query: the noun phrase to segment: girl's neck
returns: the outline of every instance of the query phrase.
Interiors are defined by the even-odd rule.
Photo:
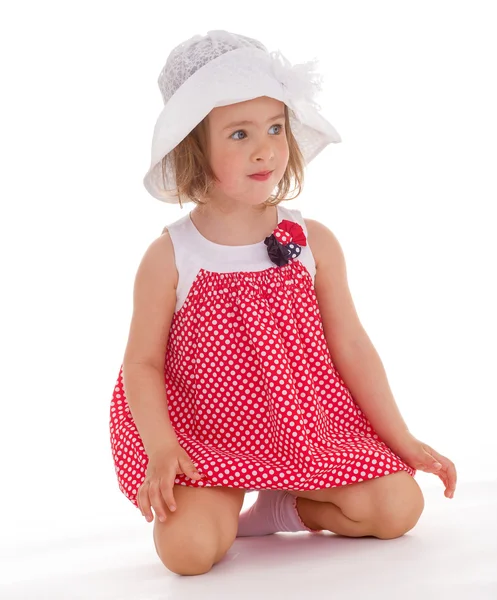
[[[259,243],[272,233],[278,223],[277,206],[250,206],[230,208],[229,210],[223,209],[213,205],[196,206],[189,215],[195,227],[208,240],[218,244],[230,246],[249,245]]]

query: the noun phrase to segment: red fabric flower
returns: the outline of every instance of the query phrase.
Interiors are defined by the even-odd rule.
[[[307,244],[306,237],[302,227],[299,223],[284,219],[278,225],[277,229],[281,229],[289,233],[291,237],[291,241],[301,246],[306,246]]]
[[[301,252],[301,246],[307,245],[306,238],[302,227],[298,223],[287,220],[282,220],[270,236],[263,241],[268,246],[268,254],[271,261],[279,266],[284,266],[291,260],[297,258]]]

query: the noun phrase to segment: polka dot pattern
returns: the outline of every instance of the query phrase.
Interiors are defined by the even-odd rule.
[[[296,244],[292,242],[287,245],[287,246],[290,251],[290,258],[293,259],[297,258],[300,255],[301,251],[301,247],[297,244]]]
[[[181,308],[173,315],[166,352],[164,374],[170,419],[180,443],[205,479],[196,482],[183,474],[176,476],[175,484],[194,487],[224,486],[251,490],[268,489],[315,490],[355,483],[403,470],[414,476],[416,472],[382,442],[353,398],[334,365],[326,343],[312,278],[305,266],[298,259],[283,266],[248,272],[216,272],[200,269]],[[145,477],[148,458],[126,401],[121,367],[111,400],[110,419],[111,447],[120,491],[137,507],[136,494]]]
[[[273,231],[273,234],[277,240],[277,241],[283,245],[287,245],[288,244],[292,241],[292,237],[290,233],[278,227]]]

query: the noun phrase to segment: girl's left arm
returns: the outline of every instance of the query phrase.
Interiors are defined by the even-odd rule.
[[[316,263],[315,290],[326,340],[333,362],[354,398],[382,440],[390,446],[406,434],[408,427],[401,415],[392,394],[382,362],[359,319],[348,285],[345,261],[342,249],[336,237],[327,227],[316,221],[306,219],[309,241]]]
[[[309,245],[314,256],[316,265],[315,290],[326,340],[333,362],[353,397],[382,441],[413,468],[438,474],[446,486],[446,496],[451,497],[455,488],[456,478],[455,468],[452,462],[415,438],[410,432],[401,414],[393,396],[382,361],[360,321],[348,285],[344,255],[338,240],[328,228],[317,221],[305,219]]]

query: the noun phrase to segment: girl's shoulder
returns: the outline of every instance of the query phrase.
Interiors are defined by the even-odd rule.
[[[175,253],[174,246],[168,231],[168,226],[166,226],[160,235],[150,243],[141,260],[139,268],[146,272],[154,275],[158,274],[162,277],[167,276],[175,289],[178,283],[178,274],[175,262]]]
[[[322,258],[327,256],[327,255],[343,257],[343,252],[340,244],[334,233],[324,224],[318,220],[310,218],[303,218],[307,232],[307,237],[308,243],[312,251],[315,261],[317,267]]]

